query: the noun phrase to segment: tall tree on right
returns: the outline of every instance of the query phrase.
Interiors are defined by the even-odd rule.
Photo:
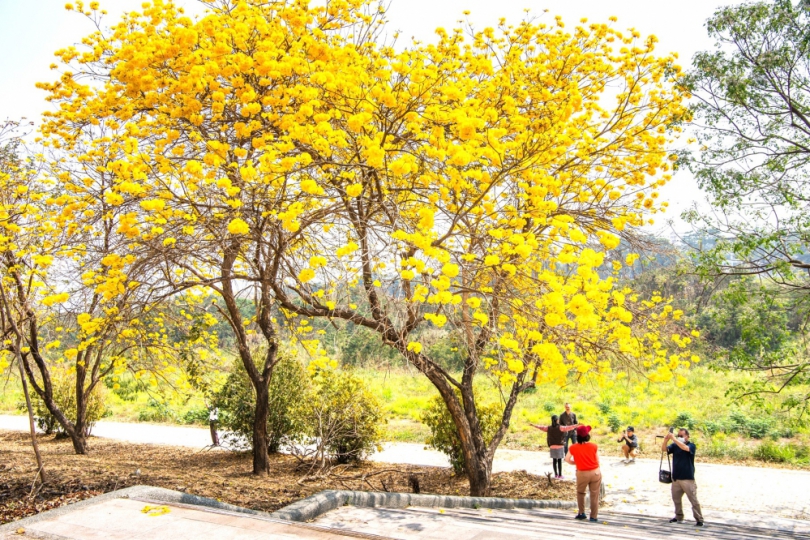
[[[707,275],[729,274],[760,282],[763,286],[740,288],[749,291],[751,303],[760,301],[754,296],[777,295],[806,307],[810,291],[810,146],[810,3],[805,0],[795,5],[787,0],[757,2],[721,8],[705,23],[709,34],[716,42],[715,50],[698,53],[684,83],[695,99],[694,118],[699,149],[686,159],[701,188],[709,193],[715,212],[687,211],[686,218],[713,238],[708,249],[700,250],[699,268]],[[788,392],[787,404],[807,409],[810,394],[799,389],[810,381],[810,357],[805,328],[778,354],[759,352],[729,358],[731,366],[767,374],[741,393],[762,397],[770,393]]]

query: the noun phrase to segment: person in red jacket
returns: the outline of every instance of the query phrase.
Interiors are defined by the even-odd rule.
[[[590,522],[598,522],[599,499],[602,477],[599,465],[598,446],[590,441],[591,426],[580,425],[577,429],[577,442],[571,445],[565,458],[566,462],[576,467],[577,494],[578,512],[576,519],[582,520],[586,519],[584,504],[586,489],[590,492]]]

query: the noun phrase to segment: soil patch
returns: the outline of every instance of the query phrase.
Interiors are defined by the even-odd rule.
[[[196,451],[180,447],[132,444],[108,439],[91,438],[89,455],[75,455],[69,440],[58,440],[51,436],[39,436],[39,442],[47,477],[45,485],[32,488],[37,470],[28,434],[0,430],[0,524],[117,489],[139,484],[144,484],[201,495],[239,506],[266,511],[273,511],[302,498],[326,489],[411,492],[409,478],[417,477],[422,493],[450,495],[470,495],[466,477],[456,476],[447,468],[371,463],[338,467],[328,477],[304,481],[307,471],[293,456],[271,455],[271,473],[263,478],[251,475],[251,458],[249,454],[218,450]],[[519,471],[493,474],[492,496],[520,498],[575,500],[575,486],[570,482],[555,481],[550,485],[546,477]]]

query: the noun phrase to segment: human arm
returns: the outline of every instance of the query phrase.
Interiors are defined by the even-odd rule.
[[[681,442],[675,437],[673,433],[668,433],[664,440],[663,446],[662,447],[662,451],[668,451],[667,445],[667,441],[671,441],[670,440],[682,450],[691,453],[690,447],[686,444]]]
[[[564,459],[566,463],[568,463],[570,465],[575,466],[575,462],[573,457],[571,454],[570,450],[569,450]]]
[[[560,431],[563,432],[568,432],[576,429],[579,425],[580,424],[572,424],[574,425],[566,426],[560,426]]]
[[[533,427],[544,432],[546,432],[548,431],[548,427],[546,426],[542,426],[529,423],[531,424],[528,424],[532,427]]]

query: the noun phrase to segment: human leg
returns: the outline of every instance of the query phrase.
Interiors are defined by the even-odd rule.
[[[587,471],[577,471],[576,474],[577,494],[578,514],[585,515],[585,496],[588,485],[589,476]]]
[[[699,523],[704,522],[701,509],[697,496],[697,488],[695,480],[683,480],[683,490],[687,497],[691,505],[694,519]]]
[[[682,505],[682,499],[684,492],[683,486],[681,484],[682,480],[674,480],[671,485],[671,492],[673,501],[675,508],[675,517],[678,522],[683,521],[684,515]]]
[[[622,451],[624,455],[625,459],[625,460],[629,459],[630,451],[630,447],[626,444],[625,443],[622,447]]]
[[[601,471],[597,468],[595,471],[591,471],[591,478],[589,479],[590,505],[590,517],[594,519],[598,518],[598,513],[600,497],[600,490],[602,479]]]

